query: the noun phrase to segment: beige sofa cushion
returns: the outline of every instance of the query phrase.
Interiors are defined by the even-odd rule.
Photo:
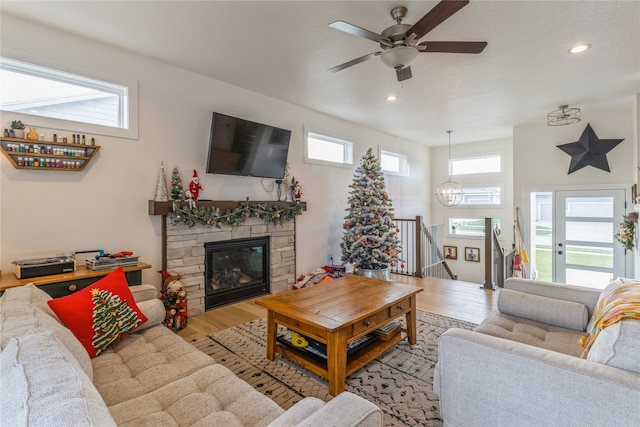
[[[585,304],[541,296],[508,289],[500,289],[498,297],[498,309],[501,313],[526,319],[554,326],[580,331],[585,331],[589,320],[589,311]]]
[[[0,299],[0,347],[4,347],[11,338],[46,331],[52,331],[56,337],[72,354],[89,378],[94,378],[90,359],[83,347],[70,330],[63,325],[47,304],[51,298],[48,294],[32,284],[23,286],[7,289]]]
[[[284,412],[276,403],[254,390],[252,386],[236,377],[231,371],[221,365],[215,364],[203,368],[185,377],[145,394],[110,407],[110,410],[119,427],[164,426],[176,426],[181,425],[197,427],[219,426],[230,427],[253,426],[265,426]]]
[[[152,391],[169,383],[189,375],[203,367],[216,363],[213,359],[186,342],[162,325],[158,325],[128,336],[114,347],[107,350],[92,360],[94,375],[94,383],[108,406],[114,405]]]
[[[568,329],[551,326],[546,324],[504,314],[498,312],[494,312],[487,317],[474,331],[493,336],[532,345],[541,348],[579,357],[582,352],[582,347],[579,343],[580,338],[584,335],[582,332],[575,331]]]
[[[147,321],[145,322],[136,329],[136,332],[139,332],[145,329],[147,329],[160,324],[164,322],[166,316],[166,312],[165,307],[161,300],[156,298],[156,299],[147,300],[143,301],[137,303],[139,309],[140,309],[147,319]]]
[[[109,411],[89,378],[76,362],[67,348],[58,341],[52,332],[42,332],[29,334],[10,339],[0,355],[0,366],[2,386],[1,403],[2,425],[15,427],[24,426],[112,426],[116,425]]]
[[[155,299],[159,299],[159,293],[157,289],[153,285],[147,284],[142,284],[140,285],[130,286],[130,290],[136,302],[139,303],[143,301],[151,300]]]
[[[587,360],[612,366],[630,371],[640,373],[640,320],[634,319],[624,319],[603,329],[599,334],[588,353]]]

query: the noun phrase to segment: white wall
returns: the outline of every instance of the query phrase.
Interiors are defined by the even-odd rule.
[[[481,207],[470,208],[461,206],[449,207],[442,206],[435,198],[432,207],[432,217],[433,223],[442,223],[447,224],[450,217],[465,218],[484,218],[488,217],[500,219],[502,228],[502,246],[510,248],[513,241],[513,184],[512,141],[508,139],[497,140],[460,144],[453,144],[451,150],[451,157],[469,157],[501,153],[503,157],[503,173],[499,175],[466,177],[452,177],[452,179],[463,186],[503,186],[502,206],[493,208]],[[458,246],[458,260],[446,261],[460,280],[478,283],[484,283],[484,262],[486,255],[484,248],[484,237],[454,236],[445,236],[445,245]],[[437,186],[447,180],[448,147],[431,148],[432,162],[431,178],[432,182],[432,194],[435,194]],[[471,247],[480,248],[480,262],[464,261],[464,247]]]
[[[14,169],[5,158],[0,159],[1,217],[0,264],[5,272],[11,271],[11,261],[38,255],[102,248],[109,252],[128,250],[140,255],[142,260],[154,266],[143,273],[143,281],[158,284],[161,278],[155,271],[161,267],[161,217],[148,215],[148,200],[153,198],[160,163],[164,160],[167,177],[176,164],[186,184],[190,179],[194,168],[198,170],[202,187],[201,198],[220,200],[276,200],[275,192],[267,193],[260,179],[208,175],[204,173],[212,111],[217,111],[293,130],[289,155],[290,171],[303,185],[303,200],[308,201],[308,210],[297,221],[297,275],[326,264],[329,251],[339,262],[343,220],[348,187],[353,175],[353,170],[310,165],[302,163],[303,126],[326,130],[356,142],[354,154],[356,160],[370,147],[381,145],[403,151],[409,156],[411,173],[409,177],[388,176],[388,189],[399,217],[425,216],[429,210],[429,179],[425,165],[429,164],[429,150],[424,147],[341,120],[236,87],[128,52],[27,22],[4,14],[1,18],[1,46],[137,80],[139,84],[139,141],[95,136],[101,150],[84,172],[31,171]],[[4,112],[0,118],[3,127],[18,115]],[[38,119],[25,116],[22,120],[38,128]],[[272,180],[264,180],[264,186],[269,187]]]
[[[514,206],[526,209],[528,203],[527,199],[529,191],[548,191],[562,189],[590,189],[605,186],[615,186],[626,190],[628,206],[630,206],[630,190],[636,176],[634,163],[637,141],[633,131],[632,108],[615,110],[602,114],[592,114],[588,111],[582,111],[582,121],[577,124],[553,127],[548,126],[542,121],[537,125],[519,126],[514,128]],[[600,139],[614,139],[625,138],[622,142],[607,154],[611,173],[589,166],[568,174],[571,157],[559,149],[557,145],[578,141],[588,123]],[[528,217],[522,218],[525,242],[530,242]]]

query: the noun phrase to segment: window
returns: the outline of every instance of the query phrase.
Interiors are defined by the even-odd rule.
[[[449,159],[449,172],[451,176],[458,175],[483,174],[497,174],[502,172],[501,164],[502,156],[498,154],[463,158]]]
[[[336,166],[349,166],[353,165],[353,143],[345,140],[316,133],[310,132],[306,132],[305,151],[305,163]]]
[[[409,168],[408,159],[406,155],[380,148],[379,154],[381,165],[382,170],[387,173],[400,175],[407,176],[409,173]]]
[[[483,205],[496,206],[501,206],[501,188],[497,186],[489,186],[487,187],[463,187],[464,195],[460,205],[475,206]]]
[[[448,235],[474,236],[483,237],[485,234],[485,218],[448,218]],[[500,227],[502,222],[498,219],[493,219],[492,222],[493,227]]]
[[[0,110],[39,117],[27,120],[35,125],[62,130],[75,130],[89,133],[132,138],[137,138],[137,82],[125,81],[121,78],[101,79],[3,57],[0,60],[0,80],[2,87],[0,94]],[[64,65],[56,64],[62,69]]]

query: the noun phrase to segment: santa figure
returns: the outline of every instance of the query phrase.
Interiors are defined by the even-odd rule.
[[[204,188],[200,185],[197,172],[194,168],[193,172],[193,176],[189,184],[189,189],[185,194],[189,200],[197,201],[199,197],[199,191]]]
[[[184,288],[180,280],[182,276],[169,273],[164,270],[160,270],[163,282],[160,292],[160,298],[165,306],[166,311],[164,324],[170,329],[176,331],[185,328],[188,322],[188,313],[187,292]]]

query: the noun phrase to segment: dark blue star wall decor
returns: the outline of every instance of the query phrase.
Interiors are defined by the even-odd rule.
[[[578,141],[566,144],[556,146],[566,153],[571,156],[571,160],[568,173],[569,174],[589,165],[603,170],[609,172],[610,170],[606,155],[610,151],[625,139],[599,139],[589,124],[588,124]]]

